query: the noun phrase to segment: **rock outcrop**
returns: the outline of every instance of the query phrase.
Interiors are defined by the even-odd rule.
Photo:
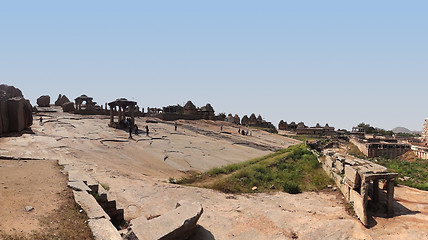
[[[63,111],[64,112],[71,112],[75,111],[75,107],[73,102],[67,102],[62,105]]]
[[[66,103],[71,101],[64,95],[59,94],[58,98],[55,102],[55,106],[62,106]]]
[[[49,107],[50,105],[50,96],[46,95],[42,95],[44,96],[40,96],[37,100],[37,105],[40,107]]]
[[[32,107],[29,101],[24,98],[20,90],[12,86],[4,85],[0,85],[0,134],[2,133],[20,131],[31,126],[33,121],[32,112]]]

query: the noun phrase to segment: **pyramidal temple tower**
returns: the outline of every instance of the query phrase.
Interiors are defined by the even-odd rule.
[[[423,140],[427,141],[428,139],[428,118],[426,118],[425,121],[422,131],[422,136]]]

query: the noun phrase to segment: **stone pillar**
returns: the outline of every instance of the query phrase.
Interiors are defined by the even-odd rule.
[[[110,107],[110,123],[112,124],[114,121],[114,114],[113,109],[114,108]]]
[[[363,177],[361,184],[361,191],[362,202],[362,206],[359,207],[363,208],[360,210],[360,214],[358,214],[358,211],[356,211],[358,216],[363,224],[363,225],[368,226],[367,208],[368,198],[368,185],[369,185],[366,179],[364,178]],[[354,209],[358,209],[359,208],[358,206],[354,206]]]
[[[386,181],[387,187],[387,212],[389,216],[392,216],[394,213],[393,201],[394,191],[394,179],[389,179]]]
[[[118,108],[118,121],[119,123],[122,119],[122,110],[120,105]]]
[[[374,179],[373,182],[373,199],[371,199],[375,202],[379,202],[379,179]]]

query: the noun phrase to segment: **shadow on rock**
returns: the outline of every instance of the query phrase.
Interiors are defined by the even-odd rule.
[[[189,240],[215,240],[215,238],[213,234],[210,231],[199,225],[197,225],[194,230],[192,234],[188,239]]]

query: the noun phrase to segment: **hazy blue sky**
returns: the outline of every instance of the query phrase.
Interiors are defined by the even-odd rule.
[[[388,130],[399,125],[420,131],[424,120],[428,115],[428,1],[250,1],[200,1],[3,1],[0,7],[0,82],[18,87],[33,104],[39,95],[49,94],[54,102],[59,93],[66,94],[71,100],[82,94],[90,95],[100,104],[122,97],[137,101],[141,107],[158,107],[183,103],[190,99],[198,106],[211,102],[217,113],[259,114],[276,125],[282,119],[286,121],[303,121],[309,125],[328,123],[332,126],[349,129],[362,121]]]

